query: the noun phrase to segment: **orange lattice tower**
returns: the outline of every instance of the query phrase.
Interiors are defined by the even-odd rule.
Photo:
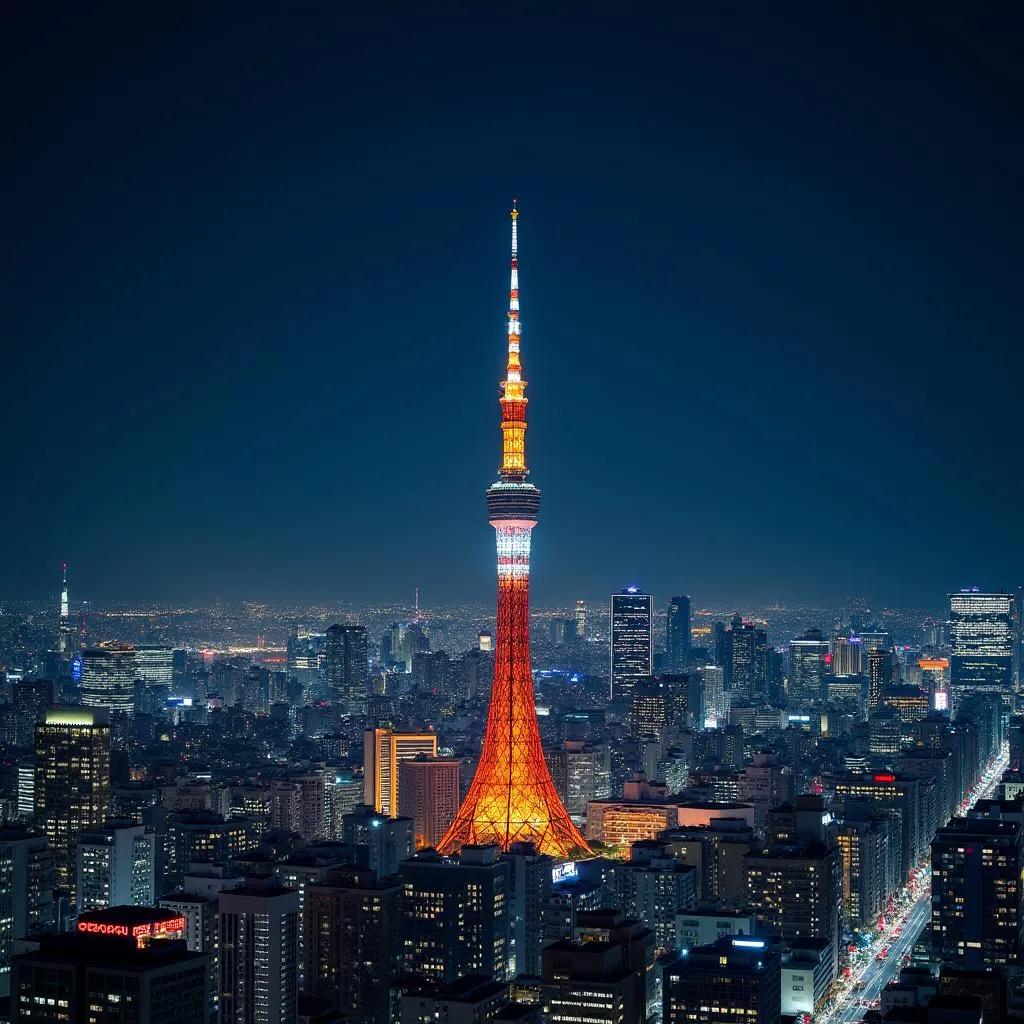
[[[517,243],[517,210],[513,204],[512,217],[511,287],[508,320],[508,356],[506,378],[501,384],[503,456],[499,479],[487,490],[488,517],[497,534],[498,608],[494,674],[486,732],[479,765],[468,793],[438,850],[450,853],[465,845],[497,843],[506,850],[517,841],[532,841],[540,852],[562,857],[590,850],[560,801],[545,760],[536,718],[529,643],[529,607],[530,537],[539,512],[540,490],[527,480],[525,449],[526,415],[525,381],[521,378]]]

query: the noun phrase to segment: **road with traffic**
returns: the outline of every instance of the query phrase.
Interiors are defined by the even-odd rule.
[[[886,930],[877,932],[870,946],[857,952],[848,977],[841,980],[839,994],[814,1016],[814,1024],[850,1024],[862,1018],[867,1009],[877,1006],[883,988],[899,974],[931,916],[930,868],[924,867],[904,893],[896,908],[896,915],[886,915]],[[995,793],[1008,764],[1008,745],[1004,745],[1001,755],[988,764],[978,785],[967,796],[959,809],[963,814],[979,800],[989,798]]]

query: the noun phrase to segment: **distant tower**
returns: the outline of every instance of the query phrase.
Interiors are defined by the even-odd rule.
[[[63,563],[63,576],[61,596],[58,644],[58,651],[63,654],[67,652],[70,642],[71,628],[69,616],[69,605],[67,575],[67,563]]]
[[[506,852],[514,841],[532,841],[538,852],[562,857],[589,849],[558,797],[543,753],[536,716],[529,643],[529,604],[530,540],[539,512],[540,490],[528,481],[525,451],[526,411],[525,382],[521,375],[517,240],[517,210],[513,207],[511,275],[507,367],[500,398],[503,451],[500,479],[487,490],[488,519],[496,531],[498,563],[498,602],[494,673],[486,733],[476,775],[450,829],[438,847],[445,854],[469,845],[498,844]]]

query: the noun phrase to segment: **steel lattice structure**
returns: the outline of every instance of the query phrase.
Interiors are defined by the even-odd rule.
[[[452,824],[439,846],[440,853],[450,853],[468,844],[498,843],[506,851],[513,842],[532,841],[539,852],[562,857],[590,850],[559,799],[544,756],[536,718],[529,643],[529,604],[530,536],[539,512],[540,490],[527,480],[525,449],[526,413],[525,381],[521,377],[517,239],[518,210],[512,208],[512,248],[506,379],[501,384],[503,458],[498,480],[486,491],[489,519],[496,532],[497,551],[498,601],[494,675],[484,745],[473,782]]]

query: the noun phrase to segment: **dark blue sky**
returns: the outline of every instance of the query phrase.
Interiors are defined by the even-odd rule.
[[[490,597],[494,547],[482,497],[500,458],[496,383],[502,373],[510,197],[519,197],[525,365],[530,386],[529,462],[545,500],[534,546],[535,594],[542,603],[607,593],[632,579],[661,595],[684,590],[701,599],[838,601],[843,594],[935,606],[958,585],[1013,586],[1024,576],[1019,532],[1023,61],[1020,7],[807,4],[707,3],[674,17],[487,17],[344,19],[332,3],[270,16],[261,5],[69,6],[63,18],[27,2],[5,24],[0,85],[6,100],[0,312],[4,343],[1,595],[51,592],[60,561],[71,561],[78,595],[112,599],[246,597],[269,600],[403,597],[419,582],[427,600]]]

